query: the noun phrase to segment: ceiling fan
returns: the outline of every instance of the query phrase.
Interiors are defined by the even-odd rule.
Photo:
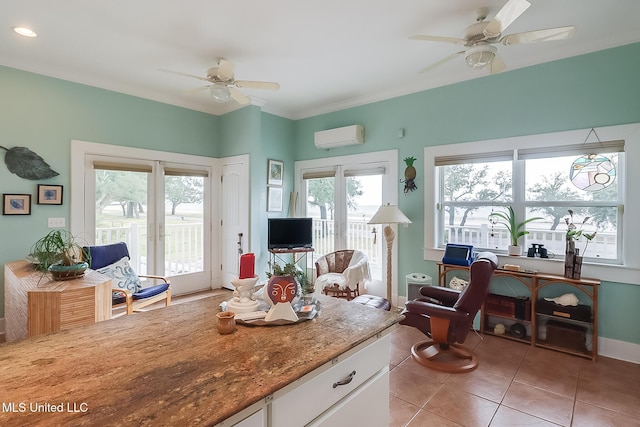
[[[244,80],[236,80],[234,76],[234,63],[223,58],[219,58],[216,66],[208,69],[206,77],[197,76],[184,73],[166,70],[161,70],[176,74],[194,78],[212,83],[204,88],[209,88],[212,98],[217,102],[226,102],[230,99],[232,99],[241,105],[245,105],[251,102],[248,96],[242,93],[238,88],[278,90],[281,86],[275,82],[252,81]]]
[[[450,43],[465,46],[465,50],[457,52],[425,68],[420,72],[426,72],[449,61],[454,58],[463,54],[468,65],[473,69],[482,69],[489,66],[492,74],[501,72],[507,67],[497,54],[497,50],[492,44],[500,43],[506,46],[509,45],[567,39],[575,33],[575,26],[569,26],[537,30],[507,35],[502,35],[506,28],[514,22],[531,4],[526,0],[508,0],[491,21],[485,21],[490,9],[482,8],[477,11],[477,22],[464,30],[462,38],[445,37],[428,35],[414,35],[409,38],[413,40],[423,40]]]

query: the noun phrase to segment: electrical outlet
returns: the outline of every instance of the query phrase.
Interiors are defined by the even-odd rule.
[[[48,218],[48,227],[51,228],[61,228],[65,227],[65,219],[66,218],[63,217],[59,218]]]

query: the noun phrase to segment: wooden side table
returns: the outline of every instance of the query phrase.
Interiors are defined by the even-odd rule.
[[[26,261],[16,261],[5,264],[5,320],[6,338],[8,342],[46,333],[54,332],[111,318],[111,279],[88,268],[83,278],[65,281],[53,281],[49,275],[44,276]]]

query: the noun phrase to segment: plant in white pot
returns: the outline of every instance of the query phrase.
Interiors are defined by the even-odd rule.
[[[508,246],[508,254],[512,256],[518,256],[522,255],[522,247],[518,245],[519,238],[530,233],[524,228],[527,223],[537,220],[544,219],[541,217],[534,217],[526,219],[519,223],[517,223],[514,211],[512,207],[508,205],[507,212],[492,212],[489,216],[497,218],[497,223],[503,224],[508,230],[510,237],[511,245]]]

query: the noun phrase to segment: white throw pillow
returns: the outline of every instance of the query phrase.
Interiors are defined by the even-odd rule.
[[[129,290],[133,293],[139,292],[142,288],[141,282],[129,263],[129,258],[125,256],[118,261],[108,266],[95,270],[98,272],[112,278],[112,288],[117,288]]]

